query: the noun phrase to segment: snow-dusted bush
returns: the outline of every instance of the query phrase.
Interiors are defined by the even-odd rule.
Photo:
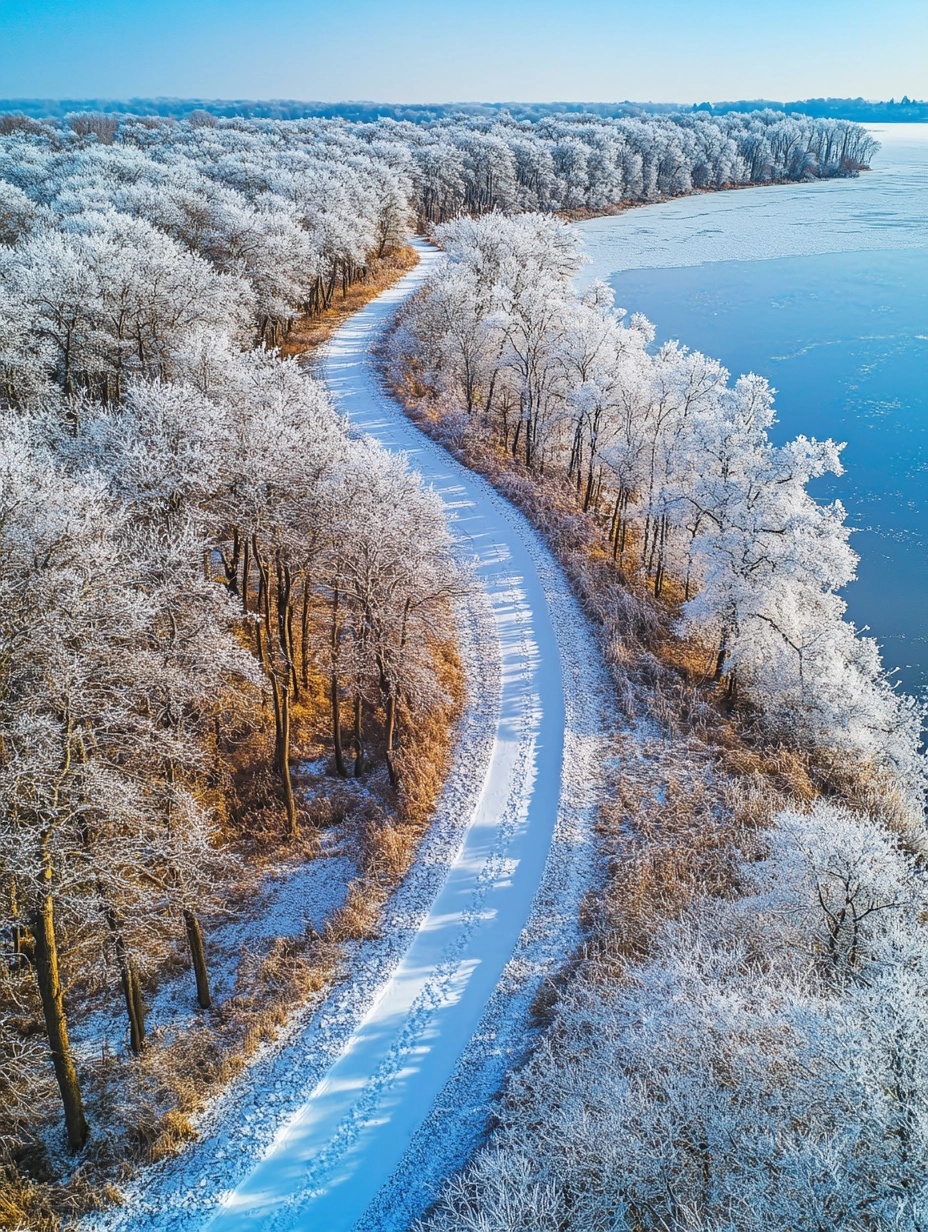
[[[583,971],[561,1006],[543,1045],[511,1083],[491,1143],[447,1190],[429,1232],[501,1232],[535,1226],[573,1232],[612,1229],[712,1229],[739,1232],[775,1228],[837,1232],[867,1228],[917,1231],[924,1219],[928,1149],[928,955],[923,878],[910,857],[889,840],[878,822],[822,802],[808,813],[784,812],[766,835],[765,857],[742,868],[745,894],[732,901],[702,901],[681,920],[660,929],[647,962],[628,970],[622,983],[600,976],[595,967]]]

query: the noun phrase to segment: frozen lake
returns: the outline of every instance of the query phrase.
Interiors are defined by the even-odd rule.
[[[591,260],[580,281],[602,278],[615,288],[619,306],[644,313],[656,324],[658,343],[672,337],[722,360],[734,374],[751,371],[765,375],[777,391],[777,440],[802,433],[846,441],[844,476],[818,482],[812,489],[820,499],[841,498],[857,531],[852,541],[861,558],[858,581],[846,591],[850,617],[878,637],[888,666],[897,669],[904,687],[917,691],[928,686],[928,125],[898,125],[873,131],[883,144],[870,171],[857,179],[697,196],[579,224]]]

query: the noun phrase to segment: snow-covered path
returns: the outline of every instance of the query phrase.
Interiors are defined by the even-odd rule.
[[[557,816],[563,752],[564,704],[558,646],[539,577],[525,544],[513,535],[511,522],[474,490],[470,478],[421,435],[379,389],[368,350],[391,313],[428,271],[433,251],[424,247],[416,271],[347,322],[331,341],[321,374],[352,424],[390,447],[408,452],[416,468],[439,491],[452,516],[456,539],[475,560],[478,578],[489,593],[501,648],[501,694],[497,727],[482,792],[451,872],[404,958],[336,1062],[251,1175],[234,1192],[209,1226],[212,1232],[309,1227],[334,1231],[353,1228],[399,1163],[411,1137],[443,1087],[474,1030],[525,925],[541,879]]]
[[[438,254],[422,244],[417,268],[342,326],[328,346],[321,373],[352,425],[407,456],[445,502],[457,548],[480,584],[464,620],[464,656],[471,699],[458,757],[435,824],[446,833],[443,850],[431,836],[399,897],[392,924],[404,947],[358,978],[355,1002],[340,1006],[338,989],[322,1023],[305,1023],[224,1097],[202,1142],[131,1196],[120,1218],[96,1217],[91,1227],[224,1232],[348,1232],[358,1226],[402,1230],[427,1205],[438,1183],[471,1149],[493,1092],[524,1045],[528,1006],[536,989],[576,943],[578,909],[593,867],[591,835],[603,758],[603,696],[597,650],[560,571],[526,520],[484,483],[417,430],[379,385],[370,350],[400,302],[420,284]]]

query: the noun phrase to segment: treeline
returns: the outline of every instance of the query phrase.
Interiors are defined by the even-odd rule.
[[[453,118],[422,124],[385,120],[364,125],[323,119],[294,122],[218,120],[204,113],[185,123],[94,114],[72,115],[62,126],[6,117],[8,158],[0,174],[36,201],[54,188],[56,173],[77,158],[88,176],[118,177],[123,185],[112,207],[150,221],[199,253],[203,247],[222,270],[246,272],[263,300],[265,324],[271,330],[301,308],[323,307],[340,284],[363,268],[366,254],[393,243],[411,215],[424,227],[467,212],[605,210],[627,203],[645,202],[704,189],[855,174],[868,164],[878,145],[860,125],[762,112],[744,116],[695,115],[617,119],[559,115],[535,123],[510,119]],[[35,175],[49,177],[47,186],[33,181]],[[305,278],[307,261],[315,277]]]
[[[924,1225],[928,1006],[924,815],[928,770],[920,745],[925,708],[894,690],[881,667],[878,647],[847,624],[839,591],[855,574],[842,508],[815,504],[806,491],[809,478],[840,467],[840,447],[803,438],[775,447],[771,391],[761,377],[731,378],[717,362],[672,343],[655,350],[649,322],[614,311],[609,288],[572,289],[581,258],[575,233],[556,219],[527,215],[455,220],[434,233],[449,258],[402,313],[389,360],[393,382],[433,421],[433,430],[518,496],[555,543],[603,636],[604,650],[634,731],[615,754],[623,768],[615,800],[604,801],[601,830],[609,865],[607,884],[589,911],[590,935],[528,1064],[512,1076],[488,1141],[422,1224],[423,1232],[473,1232],[490,1227],[565,1230],[763,1229],[919,1229]]]
[[[816,98],[784,103],[761,100],[699,104],[696,109],[718,114],[733,112],[745,113],[760,110],[769,110],[790,114],[801,114],[815,118],[840,119],[865,124],[927,122],[928,118],[928,102],[911,99],[906,95],[899,100],[891,99],[887,101],[869,100],[861,97],[851,98]]]
[[[0,99],[0,112],[44,120],[62,120],[74,113],[95,113],[120,116],[146,116],[185,120],[200,114],[221,118],[290,120],[338,118],[361,124],[387,119],[421,124],[451,118],[509,119],[534,122],[564,115],[600,117],[610,119],[652,115],[673,115],[696,111],[720,115],[733,112],[744,113],[770,110],[781,114],[854,121],[860,123],[895,122],[923,122],[928,119],[928,102],[904,98],[882,101],[857,98],[817,98],[784,102],[763,99],[697,103],[609,102],[391,104],[366,101],[331,103],[294,100],[223,100],[166,98],[117,100],[105,99]]]
[[[385,159],[335,145],[300,154],[230,132],[225,145],[191,128],[169,149],[165,132],[140,129],[109,146],[87,131],[64,136],[17,131],[0,142],[0,908],[0,1177],[50,1113],[52,1066],[71,1148],[83,1147],[93,1115],[84,1094],[97,1062],[74,1057],[67,1020],[122,1001],[121,1037],[138,1054],[146,1042],[145,988],[180,942],[189,949],[190,995],[206,1010],[212,1001],[204,919],[227,904],[242,873],[229,836],[247,840],[251,805],[274,812],[281,835],[297,838],[305,813],[293,772],[293,715],[323,696],[336,776],[382,772],[402,794],[405,756],[415,755],[417,720],[443,698],[435,652],[456,580],[440,503],[397,457],[348,433],[322,386],[266,346],[296,313],[326,303],[343,280],[405,234],[406,208]],[[254,767],[243,797],[239,751],[266,731],[267,763]]]
[[[868,164],[878,145],[860,126],[832,121],[817,121],[758,112],[749,116],[712,117],[701,115],[608,120],[567,116],[552,117],[536,124],[501,120],[494,123],[452,120],[419,127],[380,125],[377,130],[409,143],[418,216],[423,223],[434,224],[466,212],[604,210],[626,202],[645,202],[704,189],[855,174]]]

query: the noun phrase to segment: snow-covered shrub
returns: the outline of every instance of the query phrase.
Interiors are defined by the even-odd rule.
[[[928,1191],[924,1177],[928,1148],[928,951],[923,880],[913,862],[873,820],[821,802],[808,813],[785,812],[766,835],[767,855],[742,869],[745,895],[732,901],[703,900],[680,920],[659,930],[646,963],[629,969],[623,982],[600,978],[594,965],[581,972],[533,1060],[511,1081],[492,1141],[446,1192],[429,1232],[548,1226],[570,1231],[687,1228],[749,1232],[772,1227],[840,1232],[866,1228],[912,1230],[921,1227]]]

